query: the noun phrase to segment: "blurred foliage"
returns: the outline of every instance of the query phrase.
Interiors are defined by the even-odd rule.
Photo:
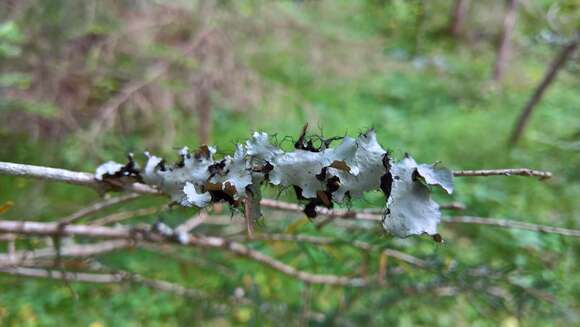
[[[580,139],[578,54],[567,66],[541,102],[519,148],[509,149],[506,142],[513,122],[563,40],[572,37],[580,20],[580,9],[577,1],[522,1],[514,37],[514,51],[502,85],[490,82],[495,42],[502,25],[503,1],[471,1],[460,39],[446,33],[453,0],[422,1],[382,0],[350,1],[258,1],[174,2],[135,0],[117,1],[21,1],[0,2],[0,160],[92,171],[102,160],[120,159],[128,152],[141,153],[146,149],[173,156],[175,147],[194,146],[204,139],[218,146],[219,154],[229,152],[254,130],[268,131],[288,148],[304,122],[309,122],[313,132],[328,135],[355,134],[374,126],[382,144],[399,156],[408,151],[421,162],[441,161],[455,169],[529,167],[553,171],[556,177],[542,183],[529,178],[460,178],[453,199],[440,195],[439,202],[458,200],[468,205],[467,214],[511,219],[580,229]],[[0,276],[0,325],[15,326],[83,325],[87,326],[244,325],[371,325],[568,326],[580,324],[580,245],[576,240],[550,235],[475,226],[442,226],[443,246],[423,237],[400,240],[385,237],[378,228],[355,231],[329,226],[320,231],[304,218],[270,219],[267,213],[257,231],[321,235],[347,240],[364,240],[379,248],[394,248],[427,260],[439,268],[428,272],[390,259],[387,288],[355,290],[304,284],[256,264],[216,251],[193,249],[174,254],[182,259],[176,260],[144,250],[120,251],[97,259],[111,268],[125,269],[207,291],[213,298],[193,302],[138,285],[84,285]],[[2,219],[54,220],[98,199],[98,195],[78,187],[0,176],[0,206],[11,200],[13,207],[0,214]],[[368,259],[368,274],[377,272],[377,254],[364,255],[346,246],[319,246],[257,241],[252,246],[301,269],[319,273],[356,274]],[[190,210],[177,209],[161,214],[173,226],[195,213]],[[351,205],[355,207],[379,207],[385,203],[380,194],[370,194]],[[141,199],[110,211],[126,210],[163,204],[161,199]],[[430,287],[450,284],[460,290],[447,296],[431,291]],[[241,288],[249,302],[234,303],[230,299]],[[198,232],[218,235],[220,227],[203,226]],[[154,79],[154,66],[165,65],[167,70]],[[22,241],[18,247],[35,247],[40,240]],[[158,216],[134,218],[134,222],[154,222]],[[130,96],[116,105],[109,102],[126,93]],[[282,192],[281,199],[293,200],[292,192]],[[474,268],[483,273],[477,279],[469,274]],[[278,195],[276,190],[265,190],[271,198]],[[320,315],[305,316],[305,302],[309,311]],[[232,221],[242,219],[235,212]]]

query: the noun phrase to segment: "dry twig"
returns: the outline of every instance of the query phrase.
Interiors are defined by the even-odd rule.
[[[103,273],[69,272],[57,270],[50,270],[38,268],[18,267],[0,267],[0,273],[4,273],[13,275],[37,278],[43,278],[59,280],[64,280],[76,282],[109,284],[114,283],[123,283],[125,282],[141,284],[161,291],[173,293],[177,295],[192,298],[200,298],[205,297],[203,292],[185,287],[166,281],[146,278],[140,275],[124,272],[118,272],[110,274]]]
[[[0,233],[4,232],[27,235],[82,236],[98,238],[108,238],[135,241],[143,240],[153,242],[179,244],[175,240],[152,234],[147,231],[131,229],[124,227],[108,227],[81,225],[72,225],[62,226],[57,223],[24,222],[12,221],[0,221]],[[233,254],[250,259],[287,275],[308,283],[355,287],[363,287],[369,285],[369,280],[332,275],[315,274],[298,270],[297,269],[260,252],[252,249],[242,244],[215,237],[197,237],[191,236],[187,245],[208,248],[215,248],[225,250]]]

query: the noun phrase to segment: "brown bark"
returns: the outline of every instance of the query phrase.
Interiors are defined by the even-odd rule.
[[[506,14],[504,20],[503,28],[499,44],[497,51],[496,61],[493,73],[493,79],[496,81],[501,81],[503,77],[505,70],[506,65],[511,53],[511,41],[514,28],[516,23],[517,11],[517,0],[508,0],[508,5]]]
[[[574,52],[578,45],[580,38],[577,37],[566,45],[558,54],[557,56],[550,65],[543,78],[540,84],[538,85],[533,94],[524,107],[514,127],[510,140],[510,145],[516,145],[523,134],[526,126],[532,114],[534,109],[541,99],[543,95],[561,69]]]
[[[454,38],[458,38],[461,34],[462,28],[464,23],[467,10],[469,4],[469,0],[455,0],[451,15],[451,19],[449,27],[449,32]]]

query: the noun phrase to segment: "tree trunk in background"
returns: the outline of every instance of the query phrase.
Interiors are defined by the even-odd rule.
[[[212,107],[211,94],[211,90],[205,88],[198,93],[197,105],[196,109],[198,113],[199,122],[198,125],[198,136],[200,144],[209,144],[211,132],[212,132],[212,122],[211,115]]]
[[[574,52],[578,45],[580,38],[577,37],[569,43],[560,51],[547,70],[541,82],[535,90],[532,96],[524,107],[518,119],[511,136],[509,144],[514,145],[519,141],[530,118],[535,107],[542,97],[547,88],[550,86],[557,74]]]
[[[500,39],[499,45],[497,51],[496,61],[493,73],[493,81],[501,81],[503,77],[505,69],[506,64],[509,59],[511,51],[511,41],[514,28],[516,23],[517,11],[517,0],[508,0],[508,5],[504,21],[502,33]]]
[[[449,27],[449,33],[456,39],[460,37],[468,6],[470,0],[455,0],[453,8],[451,15],[451,19]]]

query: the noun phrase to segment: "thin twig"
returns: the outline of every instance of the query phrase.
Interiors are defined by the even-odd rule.
[[[15,275],[30,277],[54,279],[62,279],[64,275],[67,280],[80,282],[97,283],[119,283],[125,281],[126,277],[122,274],[110,274],[92,273],[70,272],[65,272],[64,274],[59,270],[51,270],[34,268],[18,267],[0,267],[0,272]]]
[[[104,254],[136,245],[134,242],[127,240],[110,240],[91,244],[77,244],[64,246],[60,248],[60,253],[58,253],[54,247],[50,247],[31,251],[21,251],[6,255],[0,254],[0,266],[15,266],[34,263],[38,260],[54,258],[58,255],[65,257],[87,257]]]
[[[79,172],[56,168],[4,162],[0,162],[0,174],[6,175],[27,177],[68,183],[96,188],[101,184],[94,179],[94,174]]]
[[[518,229],[526,230],[535,232],[555,234],[574,237],[580,237],[580,230],[568,229],[559,227],[540,225],[517,221],[502,219],[467,216],[455,216],[442,220],[443,223],[450,224],[460,223],[465,224],[475,224],[493,226],[505,228]]]
[[[0,175],[7,175],[41,179],[44,180],[62,182],[77,185],[90,187],[99,191],[109,189],[110,185],[103,181],[96,180],[94,174],[90,173],[72,171],[63,169],[40,166],[21,164],[5,162],[0,162]],[[159,191],[147,185],[138,183],[129,184],[123,185],[123,189],[127,191],[144,194],[160,195]]]
[[[136,235],[132,235],[134,234],[131,229],[121,226],[113,228],[100,226],[78,225],[69,225],[61,227],[59,223],[34,222],[26,221],[14,221],[0,220],[0,233],[9,233],[35,236],[83,236],[99,238],[126,239],[136,239]]]
[[[339,209],[329,209],[321,207],[317,207],[316,210],[319,215],[330,217],[342,218],[347,219],[370,220],[381,220],[377,218],[377,214],[367,212],[363,211],[358,211]],[[261,206],[283,211],[302,212],[303,210],[302,206],[292,203],[269,199],[262,199],[260,203]]]
[[[580,42],[580,32],[577,32],[576,36],[563,47],[557,55],[546,71],[542,80],[528,101],[525,105],[516,122],[510,138],[510,145],[515,146],[521,137],[536,106],[541,100],[544,94],[556,77],[559,72],[574,53]]]
[[[6,242],[15,241],[17,239],[16,235],[12,234],[3,234],[5,235],[0,235],[0,241],[8,241]]]
[[[244,216],[248,238],[252,239],[254,234],[254,223],[252,215],[253,208],[252,207],[252,200],[253,194],[252,196],[251,192],[246,192],[246,198],[244,202],[245,203],[244,208]]]
[[[0,221],[0,233],[31,235],[53,236],[57,235],[64,236],[83,236],[100,237],[120,239],[125,238],[130,238],[134,239],[135,230],[120,226],[115,228],[104,227],[100,226],[78,225],[61,226],[57,223],[47,223],[24,221]],[[521,229],[538,232],[558,234],[565,236],[580,237],[580,230],[562,228],[551,226],[532,224],[523,222],[501,219],[488,218],[464,216],[457,216],[444,219],[440,222],[444,224],[453,224],[457,223],[472,224],[480,224],[508,228]],[[374,220],[380,220],[381,216],[376,216]]]
[[[139,243],[140,248],[151,252],[164,258],[169,258],[188,265],[198,268],[201,266],[206,266],[208,270],[219,273],[232,278],[237,276],[237,272],[234,267],[212,260],[207,259],[205,256],[199,255],[192,256],[187,253],[182,253],[185,251],[177,251],[173,248],[174,244],[159,244],[142,242],[144,243]]]
[[[440,203],[439,208],[443,210],[460,211],[466,210],[467,209],[466,205],[460,202],[449,202],[451,203],[447,203],[441,204]]]
[[[154,214],[167,209],[158,207],[157,205],[153,207],[144,208],[128,211],[124,211],[115,213],[96,219],[92,221],[88,222],[88,225],[95,226],[102,226],[110,224],[118,223],[125,220],[136,217],[149,215]]]
[[[260,252],[252,249],[240,243],[228,241],[222,238],[212,237],[192,237],[190,242],[194,245],[211,248],[217,248],[225,250],[239,256],[247,258],[278,271],[284,274],[295,278],[307,283],[339,286],[356,287],[364,287],[369,286],[370,280],[359,278],[352,278],[344,276],[330,275],[315,274],[299,270]]]
[[[567,229],[559,227],[533,224],[517,221],[503,219],[462,216],[455,216],[440,220],[442,224],[453,224],[457,223],[472,224],[480,224],[506,228],[521,229],[538,232],[558,234],[565,236],[580,237],[580,230],[571,229]],[[367,213],[365,212],[349,211],[355,215],[346,215],[340,211],[330,216],[333,217],[366,221],[379,221],[382,219],[382,215]],[[272,200],[268,200],[264,206],[279,210],[297,212],[302,212],[301,206],[280,201]],[[325,211],[321,211],[320,214],[325,215]],[[332,211],[330,209],[325,210]]]
[[[522,176],[539,177],[542,179],[544,179],[552,177],[552,173],[547,171],[543,171],[530,169],[526,168],[517,168],[515,169],[504,169],[482,170],[461,170],[453,171],[453,175],[456,177],[467,177],[490,176]]]
[[[201,211],[199,214],[194,216],[175,228],[175,232],[178,233],[188,233],[204,223],[205,223],[208,218],[207,212]]]
[[[297,269],[258,251],[252,249],[240,243],[228,241],[222,238],[214,237],[198,237],[190,236],[188,245],[209,248],[216,248],[225,250],[239,256],[245,257],[302,281],[317,284],[354,287],[363,287],[368,285],[370,281],[363,279],[332,275],[327,275],[315,274],[298,270]],[[61,226],[57,223],[24,222],[12,221],[0,221],[0,233],[5,232],[29,235],[50,235],[99,237],[130,240],[138,240],[145,239],[152,242],[180,244],[175,240],[166,238],[157,235],[150,235],[143,231],[139,233],[134,230],[123,227],[108,227],[81,225],[73,225]]]
[[[203,298],[205,294],[201,291],[183,287],[183,286],[166,281],[146,278],[140,275],[124,272],[118,272],[110,274],[102,273],[71,272],[56,270],[50,270],[37,268],[17,267],[0,267],[0,272],[8,274],[28,277],[41,278],[60,280],[65,279],[73,282],[96,283],[105,284],[129,282],[141,284],[151,288],[175,294],[181,296],[192,298]]]
[[[307,243],[321,245],[325,245],[344,244],[355,247],[366,252],[372,251],[373,247],[370,243],[356,240],[351,241],[347,240],[335,239],[323,237],[306,235],[275,234],[274,234],[254,234],[254,240],[273,241],[281,241]],[[392,249],[383,249],[382,252],[384,255],[389,256],[419,267],[424,268],[428,267],[429,265],[426,261],[412,256],[400,251]]]
[[[467,209],[466,205],[460,202],[451,202],[449,203],[439,204],[439,208],[443,210],[462,211]],[[350,211],[356,212],[369,213],[374,214],[383,215],[385,211],[385,208],[365,208],[363,209],[351,209]]]
[[[134,193],[129,193],[108,199],[95,203],[76,212],[58,221],[63,224],[71,224],[77,221],[82,218],[100,211],[115,205],[129,201],[137,198],[141,195]]]

